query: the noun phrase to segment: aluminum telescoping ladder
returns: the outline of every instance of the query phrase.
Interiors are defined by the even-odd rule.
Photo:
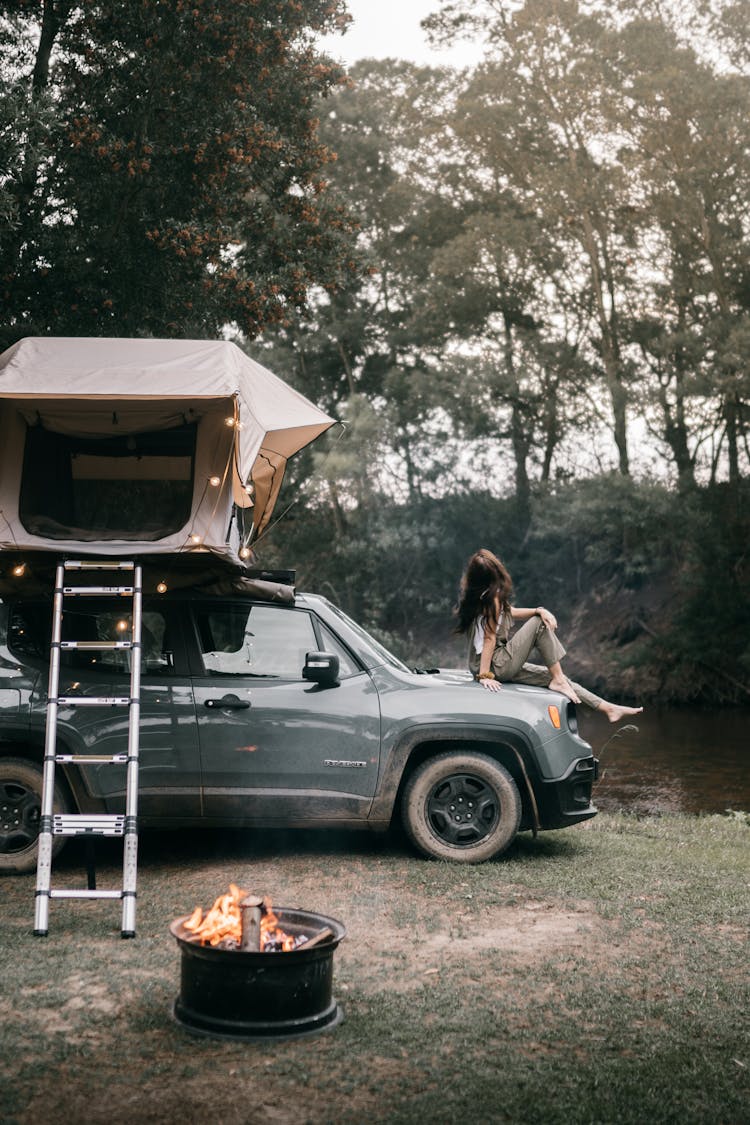
[[[135,937],[137,865],[137,826],[142,610],[142,569],[132,561],[67,561],[57,565],[54,596],[37,875],[34,935],[47,936],[50,900],[63,898],[122,899],[122,938]],[[123,863],[122,888],[114,890],[97,890],[89,867],[89,889],[55,889],[51,887],[51,872],[53,835],[82,835],[90,838],[100,836],[123,836]],[[127,764],[125,815],[54,813],[55,770],[57,764]],[[105,755],[57,754],[58,711],[60,706],[127,707],[129,711],[127,754]],[[61,650],[69,649],[100,651],[119,649],[131,650],[130,696],[59,696]],[[66,599],[86,596],[132,598],[132,626],[130,639],[114,641],[62,641],[63,610]],[[132,572],[132,586],[65,585],[68,572],[105,571]]]

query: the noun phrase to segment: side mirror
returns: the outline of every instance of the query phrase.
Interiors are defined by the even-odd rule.
[[[337,655],[325,652],[308,652],[306,656],[302,674],[303,679],[325,686],[333,686],[339,683],[339,659]]]

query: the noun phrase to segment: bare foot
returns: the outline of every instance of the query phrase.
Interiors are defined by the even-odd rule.
[[[604,712],[611,723],[615,723],[626,717],[642,713],[644,707],[631,707],[610,703],[605,701],[600,705],[600,710]]]
[[[564,678],[553,678],[548,685],[549,690],[557,691],[564,695],[575,703],[580,703],[580,700],[572,686],[568,680]]]

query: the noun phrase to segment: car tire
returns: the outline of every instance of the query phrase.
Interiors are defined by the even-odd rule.
[[[429,759],[415,770],[405,788],[402,804],[402,818],[407,833],[417,848],[429,857],[467,863],[480,863],[497,856],[506,850],[517,834],[521,819],[522,805],[518,788],[507,770],[487,755],[469,752],[446,752]]]
[[[34,763],[20,758],[0,757],[0,874],[25,874],[35,871],[37,865],[39,821],[41,813],[42,785],[42,769]],[[54,812],[70,812],[69,803],[60,785],[55,783]],[[57,854],[67,841],[61,836],[53,838],[53,856]]]

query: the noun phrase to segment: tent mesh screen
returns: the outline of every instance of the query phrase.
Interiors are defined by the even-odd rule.
[[[163,431],[96,438],[60,434],[38,425],[27,428],[19,505],[20,522],[31,534],[54,540],[106,541],[111,540],[155,541],[179,532],[188,522],[192,506],[196,425],[187,425]]]

